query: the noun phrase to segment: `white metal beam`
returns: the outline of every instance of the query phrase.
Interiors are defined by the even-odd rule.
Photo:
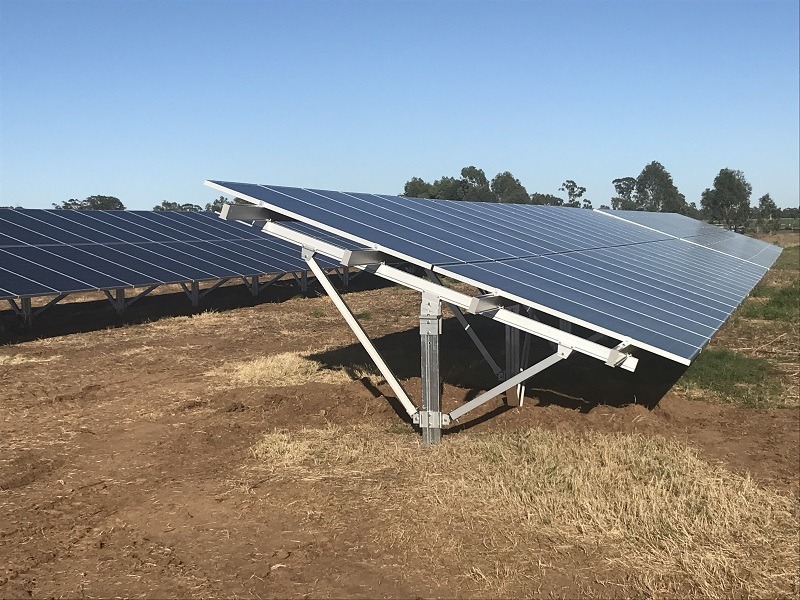
[[[513,376],[458,408],[452,411],[448,414],[449,422],[455,421],[460,417],[502,393],[522,383],[534,375],[546,369],[569,356],[572,351],[571,349],[560,346],[556,352],[521,372]]]
[[[413,417],[418,411],[384,359],[336,289],[314,257],[314,252],[303,247],[302,256],[307,263],[321,285],[376,365],[398,399],[403,405],[409,415]]]

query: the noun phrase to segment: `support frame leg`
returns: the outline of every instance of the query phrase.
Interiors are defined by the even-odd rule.
[[[419,412],[388,365],[352,312],[347,304],[337,291],[327,275],[314,257],[314,251],[303,247],[302,256],[321,285],[357,338],[367,352],[398,399],[412,418]]]
[[[509,380],[521,371],[520,335],[520,330],[507,324],[505,327],[505,353],[506,363],[505,380]],[[520,386],[515,386],[507,389],[506,394],[506,401],[509,406],[520,407],[523,403],[523,398],[520,394]],[[519,306],[509,308],[511,312],[519,313]]]
[[[420,315],[421,363],[422,395],[422,405],[420,413],[420,424],[423,444],[432,445],[441,443],[442,418],[439,338],[441,331],[441,303],[438,297],[424,292],[422,296]]]
[[[24,327],[31,327],[33,323],[34,314],[30,297],[22,297],[20,300],[20,314]]]

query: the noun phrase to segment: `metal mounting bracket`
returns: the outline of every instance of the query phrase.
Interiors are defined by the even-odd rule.
[[[418,411],[412,418],[413,423],[417,425],[422,429],[426,429],[433,428],[440,429],[450,424],[451,422],[450,415],[435,411]]]
[[[349,267],[381,263],[386,262],[390,257],[382,252],[371,249],[360,249],[358,250],[345,250],[342,256],[341,262],[344,266]]]
[[[609,355],[605,363],[607,366],[616,367],[623,363],[630,355],[624,351],[631,347],[631,342],[624,340],[609,351]]]
[[[504,305],[503,298],[496,294],[490,293],[488,294],[483,294],[472,298],[467,311],[473,314],[480,314],[494,310],[501,309]]]
[[[293,219],[262,206],[250,205],[225,204],[222,209],[219,217],[225,220],[248,221],[293,221]]]

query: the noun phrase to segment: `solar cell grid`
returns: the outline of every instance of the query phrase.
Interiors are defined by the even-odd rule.
[[[375,243],[420,261],[435,264],[500,260],[597,247],[608,245],[608,235],[613,226],[597,219],[593,220],[596,230],[583,231],[584,216],[567,208],[539,207],[509,205],[439,201],[272,186],[253,186],[249,184],[228,184],[239,193],[246,196],[248,192],[268,196],[270,204],[291,212],[293,205],[302,208],[301,218],[312,218],[316,226],[322,223],[345,232],[363,243]],[[632,224],[614,227],[615,244],[628,244],[665,239],[670,236],[651,232]],[[581,236],[571,232],[573,228],[581,228]]]
[[[780,248],[762,241],[735,233],[679,214],[657,212],[609,210],[597,211],[604,215],[636,224],[642,227],[684,239],[688,243],[696,244],[738,258],[752,262],[762,267],[769,268],[780,254]]]

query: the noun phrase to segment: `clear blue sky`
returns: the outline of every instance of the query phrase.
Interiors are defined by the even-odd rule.
[[[612,178],[637,175],[652,159],[662,162],[689,201],[696,201],[722,167],[741,169],[753,187],[753,201],[768,191],[780,206],[797,206],[800,175],[798,0],[702,1],[420,2],[358,1],[81,1],[0,0],[0,203],[49,208],[50,203],[97,194],[118,196],[129,208],[150,208],[164,200],[204,204],[219,195],[201,184],[207,178],[396,194],[413,175],[432,180],[474,164],[491,176],[508,169],[532,192],[555,193],[566,178],[579,182],[597,207],[613,196]]]

